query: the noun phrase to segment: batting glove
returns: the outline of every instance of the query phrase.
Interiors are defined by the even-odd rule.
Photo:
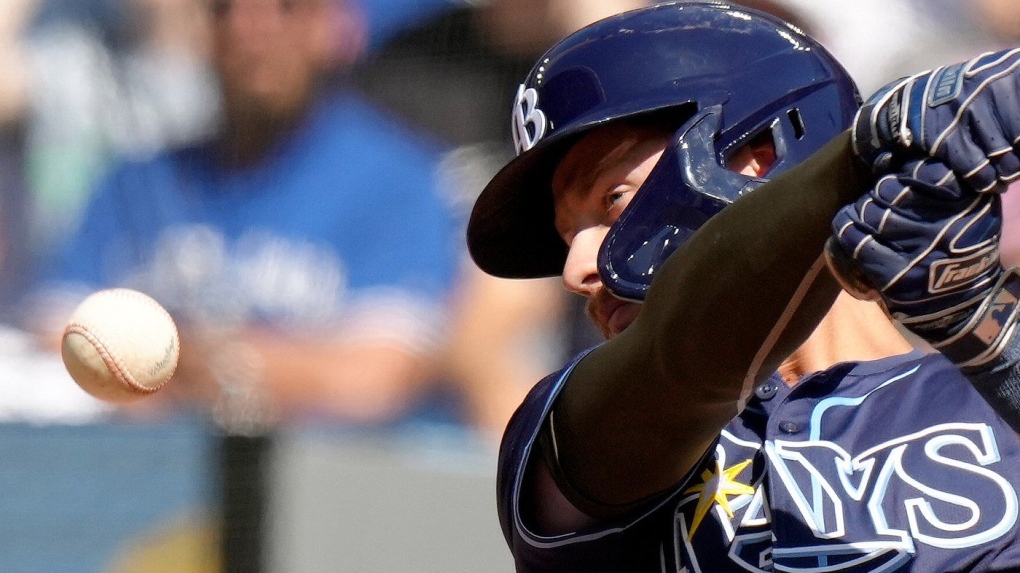
[[[1004,272],[998,256],[1002,222],[1000,195],[993,193],[980,194],[962,190],[954,173],[936,161],[927,159],[908,162],[899,172],[881,177],[873,189],[852,205],[842,208],[833,221],[834,236],[829,240],[826,251],[830,265],[847,290],[861,298],[879,298],[893,318],[923,338],[961,367],[980,368],[998,357],[1017,319],[1020,273]]]
[[[969,61],[923,73],[891,83],[871,97],[858,112],[853,124],[853,146],[855,153],[877,173],[888,173],[891,165],[901,158],[925,156],[937,159],[956,172],[965,187],[982,192],[1005,189],[1006,185],[1020,176],[1020,159],[1017,155],[1020,127],[1020,48],[1001,52],[985,54]]]

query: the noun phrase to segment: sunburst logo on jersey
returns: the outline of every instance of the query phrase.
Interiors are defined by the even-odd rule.
[[[748,495],[754,495],[754,487],[736,481],[736,477],[753,461],[749,459],[724,470],[717,459],[714,471],[707,469],[702,473],[702,483],[685,490],[685,494],[700,493],[689,533],[688,540],[692,538],[698,527],[714,504],[719,504],[731,519],[735,516],[729,504],[729,496]]]

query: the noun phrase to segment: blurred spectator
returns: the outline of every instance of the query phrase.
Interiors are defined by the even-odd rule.
[[[368,45],[370,51],[376,49],[398,33],[419,24],[423,21],[449,9],[453,3],[463,0],[363,0],[361,2],[370,33]]]
[[[0,187],[3,191],[0,195],[0,250],[4,272],[0,274],[0,316],[8,309],[25,283],[32,262],[24,241],[30,229],[25,217],[28,192],[24,169],[26,119],[24,114],[28,104],[30,87],[29,73],[26,56],[26,30],[37,9],[37,0],[11,0],[0,13],[0,111]]]
[[[93,185],[116,156],[147,156],[168,147],[193,142],[211,133],[217,116],[216,84],[207,60],[209,38],[203,0],[42,0],[23,55],[29,78],[26,125],[26,168],[32,196],[30,211],[32,234],[25,248],[44,256],[68,236]]]
[[[0,190],[0,287],[0,300],[7,301],[12,287],[26,265],[19,237],[28,230],[24,223],[23,208],[26,192],[22,169],[25,125],[24,113],[29,100],[30,82],[26,57],[25,32],[37,8],[37,0],[8,0],[0,14],[0,91]],[[0,422],[77,423],[92,420],[103,415],[109,409],[77,388],[64,369],[60,358],[52,353],[39,351],[31,336],[6,324],[0,324]]]
[[[4,81],[0,83],[0,125],[6,126],[20,118],[27,101],[28,82],[24,50],[24,34],[28,23],[32,18],[37,7],[37,0],[8,0],[3,11],[0,11],[0,76]]]
[[[59,326],[71,306],[93,289],[117,285],[148,292],[172,311],[181,327],[182,355],[178,373],[165,391],[140,403],[139,408],[163,407],[168,399],[216,406],[223,421],[241,430],[277,413],[287,416],[324,416],[357,423],[380,424],[401,418],[424,395],[430,354],[439,339],[443,323],[443,305],[454,265],[452,223],[435,184],[436,151],[353,95],[339,88],[335,78],[361,54],[365,36],[363,20],[352,0],[208,0],[213,62],[222,87],[224,120],[215,137],[208,142],[119,163],[96,189],[79,227],[35,295],[36,318],[49,327]]]
[[[512,98],[537,56],[561,37],[603,17],[648,4],[646,0],[495,0],[461,6],[397,36],[361,66],[356,75],[358,86],[377,100],[456,147],[443,161],[443,172],[454,195],[454,203],[465,217],[480,190],[513,152],[509,134],[509,111]],[[569,321],[577,327],[566,333],[558,328],[564,313],[580,315],[584,309],[565,296],[557,278],[529,281],[508,281],[483,274],[463,253],[452,310],[450,334],[441,365],[441,374],[465,400],[469,419],[498,438],[510,416],[532,384],[561,361],[563,354],[594,344],[600,337],[586,320]]]
[[[501,154],[513,153],[509,137],[508,111],[517,88],[529,71],[534,59],[561,37],[593,21],[619,12],[650,4],[647,0],[493,0],[488,2],[467,2],[393,38],[360,66],[356,74],[358,86],[403,117],[459,146],[489,143]],[[502,158],[494,164],[502,166]]]

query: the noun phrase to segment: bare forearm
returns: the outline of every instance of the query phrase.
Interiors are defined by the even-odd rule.
[[[180,364],[172,382],[164,393],[175,401],[211,407],[218,403],[229,409],[267,408],[266,415],[277,414],[284,417],[319,416],[355,423],[383,423],[398,417],[420,393],[427,377],[428,364],[425,356],[393,341],[336,339],[322,336],[291,336],[260,330],[213,332],[186,326],[181,331],[182,348]]]
[[[318,341],[272,337],[250,337],[251,344],[260,357],[262,382],[273,401],[285,416],[322,415],[355,423],[378,423],[390,421],[403,413],[422,391],[426,372],[425,358],[392,342]]]

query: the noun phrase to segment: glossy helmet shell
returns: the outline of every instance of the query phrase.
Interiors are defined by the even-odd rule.
[[[710,2],[674,2],[623,13],[590,25],[565,38],[541,57],[520,88],[511,109],[511,126],[517,154],[490,182],[477,199],[468,224],[468,246],[474,261],[487,273],[506,278],[530,278],[560,275],[568,249],[555,230],[551,181],[556,165],[572,144],[595,128],[611,122],[671,111],[680,116],[674,125],[694,136],[685,120],[710,113],[711,139],[702,146],[710,156],[698,159],[722,167],[728,154],[765,130],[771,130],[777,145],[777,160],[768,175],[774,175],[798,163],[848,127],[860,100],[856,86],[842,66],[818,43],[793,26],[767,14],[733,4]],[[713,181],[723,192],[717,210],[736,197],[744,182],[739,179]],[[673,192],[660,184],[659,194]]]

